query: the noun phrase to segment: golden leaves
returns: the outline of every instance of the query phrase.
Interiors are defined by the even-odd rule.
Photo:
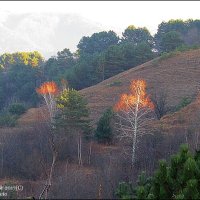
[[[58,94],[59,90],[57,84],[53,81],[49,82],[44,82],[40,87],[36,89],[37,93],[42,94],[40,95],[51,94],[55,95]]]
[[[153,111],[154,107],[154,106],[149,97],[146,93],[146,87],[147,85],[145,80],[134,80],[131,82],[130,89],[131,93],[129,94],[123,94],[120,96],[120,100],[118,101],[114,107],[115,111],[119,111],[123,110],[126,111],[130,109],[130,107],[132,107],[138,105],[138,108],[142,108],[146,107],[152,109]]]

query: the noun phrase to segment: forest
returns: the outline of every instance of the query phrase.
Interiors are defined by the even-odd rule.
[[[200,89],[198,85],[194,86],[195,92],[189,87],[179,94],[175,92],[168,92],[167,88],[158,88],[167,73],[165,69],[170,71],[171,67],[176,69],[176,65],[185,65],[183,79],[187,82],[187,77],[196,80],[200,62],[198,54],[186,57],[200,49],[200,20],[192,20],[172,19],[167,22],[163,21],[159,25],[155,35],[151,35],[147,27],[136,27],[132,24],[126,28],[120,37],[113,30],[94,33],[90,36],[83,36],[77,45],[77,51],[71,52],[67,47],[45,61],[39,51],[27,52],[3,53],[0,58],[0,177],[5,185],[23,184],[23,191],[9,192],[5,198],[10,199],[22,198],[37,199],[195,199],[200,199],[200,167],[199,130],[198,120],[200,116],[199,94],[195,91]],[[160,73],[159,68],[162,64],[165,68],[163,74],[159,74],[159,80],[155,78],[155,83],[151,83],[143,77],[142,72],[137,76],[137,70],[150,70],[152,74]],[[23,115],[27,121],[27,114],[33,109],[38,109],[37,121],[22,123]],[[190,64],[196,70],[194,77],[190,76]],[[135,70],[136,76],[128,78],[129,70]],[[111,99],[107,100],[103,96],[109,94]],[[157,84],[157,90],[152,85]],[[176,59],[173,62],[167,59]],[[106,88],[106,92],[101,88]],[[99,92],[99,96],[94,95]],[[181,57],[182,53],[186,56]]]

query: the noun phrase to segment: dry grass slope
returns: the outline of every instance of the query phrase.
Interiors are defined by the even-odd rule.
[[[156,90],[164,90],[167,94],[167,103],[170,107],[178,104],[182,98],[187,97],[195,97],[198,93],[200,86],[200,49],[180,53],[169,58],[163,59],[155,59],[136,67],[112,77],[94,86],[89,87],[84,89],[80,91],[81,93],[88,101],[91,112],[91,119],[93,119],[95,123],[99,118],[107,107],[114,105],[118,99],[121,93],[128,92],[131,80],[136,79],[143,79],[147,81],[148,89],[149,94]],[[30,123],[38,121],[38,113],[40,113],[38,108],[34,109],[34,108],[28,111],[19,121],[22,124]]]
[[[178,104],[182,98],[187,97],[193,97],[197,95],[200,88],[200,50],[193,50],[184,52],[169,58],[163,60],[159,60],[155,59],[110,78],[94,86],[81,90],[81,93],[88,99],[89,105],[91,109],[91,118],[97,120],[102,114],[106,107],[113,106],[118,99],[121,93],[128,92],[131,80],[136,79],[143,79],[147,81],[148,91],[149,94],[156,90],[164,90],[167,94],[167,104],[170,106],[174,106]],[[114,86],[109,86],[112,84],[114,85],[114,83],[121,83]]]

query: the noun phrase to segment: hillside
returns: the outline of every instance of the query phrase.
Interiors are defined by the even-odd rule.
[[[61,156],[64,160],[58,161],[56,165],[54,186],[52,188],[52,195],[60,198],[69,194],[68,198],[81,198],[83,194],[85,198],[90,198],[97,196],[101,183],[103,186],[103,193],[105,198],[112,198],[118,183],[127,177],[134,180],[140,171],[147,168],[153,171],[157,165],[157,160],[169,157],[172,153],[177,152],[178,148],[181,143],[186,142],[194,149],[199,143],[200,100],[197,98],[193,102],[179,111],[166,115],[159,120],[155,120],[152,124],[150,128],[153,132],[152,140],[145,139],[139,144],[138,165],[134,170],[130,169],[128,160],[123,153],[123,147],[119,143],[109,146],[100,144],[83,142],[83,154],[84,166],[81,167],[77,165],[77,142],[76,138],[69,140],[62,140],[59,151]],[[88,101],[91,112],[91,117],[95,123],[107,107],[113,106],[118,99],[121,93],[128,92],[131,80],[140,78],[147,80],[148,93],[151,94],[156,90],[158,91],[163,90],[167,92],[167,105],[174,106],[178,104],[183,97],[196,97],[200,86],[199,82],[200,62],[200,50],[191,50],[193,51],[184,52],[169,58],[160,60],[156,59],[117,75],[98,84],[80,91]],[[20,184],[24,184],[28,185],[20,195],[24,196],[28,194],[33,196],[38,195],[38,191],[41,191],[45,180],[43,170],[43,165],[39,164],[40,152],[44,150],[49,157],[48,151],[45,150],[47,144],[45,128],[41,122],[45,121],[47,118],[46,110],[43,107],[39,108],[31,108],[20,118],[18,127],[1,129],[0,135],[6,144],[4,152],[8,152],[7,161],[8,170],[13,169],[9,164],[13,159],[18,165],[11,166],[17,166],[28,178],[31,170],[31,177],[34,181],[25,179],[21,180],[16,179]],[[19,157],[12,157],[9,153],[10,146]],[[88,155],[89,150],[91,146],[91,164],[89,164]],[[35,174],[40,174],[39,178],[33,178]],[[28,162],[21,162],[20,157],[24,160]],[[59,189],[59,193],[55,192]]]
[[[164,91],[167,95],[166,99],[168,106],[174,106],[178,104],[182,98],[187,97],[192,97],[196,96],[200,87],[199,72],[200,74],[200,50],[190,50],[192,51],[183,52],[166,59],[155,59],[146,63],[141,65],[119,74],[104,81],[94,86],[81,90],[81,93],[87,98],[91,112],[91,118],[96,119],[100,117],[106,107],[113,106],[118,99],[121,93],[128,92],[129,90],[130,81],[134,79],[145,79],[147,82],[147,89],[149,94],[151,94],[155,91]]]
[[[147,82],[147,90],[150,95],[157,90],[158,94],[160,91],[164,91],[167,95],[166,99],[168,106],[174,106],[178,104],[184,97],[195,97],[197,94],[200,87],[200,82],[199,78],[200,70],[200,49],[196,50],[192,50],[185,52],[179,53],[168,58],[164,59],[157,58],[153,60],[136,67],[112,77],[94,86],[86,88],[80,91],[81,93],[88,101],[91,113],[91,119],[93,119],[95,123],[99,118],[105,109],[110,106],[113,106],[118,99],[121,93],[128,92],[131,80],[136,79],[145,79]],[[32,108],[24,115],[22,117],[19,121],[20,124],[34,123],[39,119],[37,119],[41,109],[35,108],[37,109]]]

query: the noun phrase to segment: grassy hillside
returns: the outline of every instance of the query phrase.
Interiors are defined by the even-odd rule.
[[[101,115],[103,111],[106,107],[113,106],[118,99],[120,94],[129,91],[130,81],[134,79],[145,79],[147,82],[147,88],[149,95],[156,91],[164,91],[167,95],[167,99],[166,99],[168,106],[176,106],[183,98],[188,97],[192,97],[196,96],[200,87],[200,81],[199,77],[200,71],[200,50],[190,50],[192,51],[183,52],[165,59],[159,58],[153,60],[110,78],[94,86],[81,90],[81,93],[88,99],[89,105],[91,109],[91,119],[97,119]]]
[[[164,91],[167,95],[166,99],[168,106],[176,106],[183,98],[188,97],[192,98],[196,96],[200,87],[200,81],[199,77],[200,71],[200,50],[197,49],[171,55],[167,58],[160,57],[141,65],[119,74],[108,79],[94,86],[86,88],[80,91],[83,96],[87,99],[91,112],[91,118],[96,122],[107,107],[113,106],[118,99],[121,93],[128,92],[131,80],[136,79],[145,79],[147,82],[147,90],[150,95],[157,90],[157,92]],[[32,108],[24,115],[22,117],[19,121],[21,124],[32,123],[36,122],[38,120],[38,116],[41,110]]]

